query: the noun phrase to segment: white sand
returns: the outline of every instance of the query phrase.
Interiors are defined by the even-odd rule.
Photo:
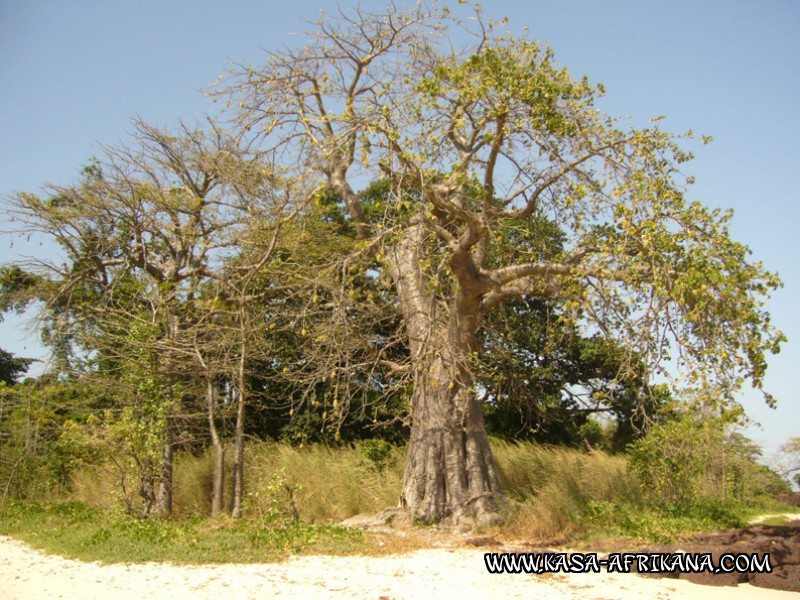
[[[278,598],[318,599],[339,598],[391,599],[452,598],[463,600],[474,598],[523,599],[617,599],[624,600],[701,598],[705,600],[799,598],[800,594],[770,590],[743,585],[734,588],[701,586],[675,579],[649,579],[630,574],[530,575],[490,575],[484,567],[483,550],[461,549],[455,550],[439,549],[418,551],[411,554],[377,558],[315,556],[296,557],[279,564],[186,566],[153,563],[105,565],[75,561],[41,553],[14,539],[0,536],[0,600],[156,600],[226,600]]]

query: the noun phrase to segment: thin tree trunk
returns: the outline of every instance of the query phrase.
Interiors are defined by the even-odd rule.
[[[163,448],[161,470],[159,481],[159,487],[156,502],[156,514],[161,517],[170,517],[173,513],[173,488],[174,466],[175,446],[172,439],[171,426],[168,424],[165,444]]]
[[[245,420],[246,396],[245,384],[246,346],[243,330],[242,344],[237,381],[237,405],[235,431],[235,440],[232,483],[231,514],[232,518],[241,518],[242,512],[244,489],[244,452],[245,432],[244,428]]]
[[[237,412],[234,453],[231,516],[234,518],[241,518],[242,512],[244,489],[244,426],[245,404],[240,392],[240,397],[237,406]]]
[[[207,377],[206,384],[206,391],[209,427],[214,456],[214,465],[211,500],[211,516],[218,516],[223,511],[224,479],[224,448],[220,440],[217,429],[215,420],[214,399],[214,389],[213,382],[210,377]]]
[[[155,513],[161,517],[171,517],[173,513],[174,458],[176,449],[173,417],[177,408],[172,391],[168,391],[166,395],[170,406],[168,414],[165,418],[164,435],[164,445],[162,451],[162,459],[156,498]],[[165,335],[167,342],[167,348],[172,347],[172,342],[177,338],[179,326],[178,316],[171,314],[167,314]],[[165,372],[170,373],[170,364],[168,360]]]
[[[137,460],[141,476],[139,482],[139,496],[143,499],[143,504],[140,513],[140,518],[148,518],[150,515],[156,502],[155,483],[156,479],[152,461],[148,461],[143,465]],[[128,514],[133,514],[133,498],[129,497],[127,489],[126,479],[124,473],[124,469],[119,469],[121,474],[119,483],[123,493],[123,500],[125,503]]]

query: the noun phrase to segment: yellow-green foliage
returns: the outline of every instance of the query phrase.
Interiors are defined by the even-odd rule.
[[[317,445],[302,447],[272,443],[254,443],[247,446],[245,470],[246,486],[245,516],[265,518],[296,519],[306,522],[330,522],[344,519],[357,514],[374,513],[397,504],[401,487],[405,447],[390,448],[386,453],[377,454],[372,447],[334,448]],[[503,487],[516,506],[510,520],[522,534],[555,535],[568,530],[584,511],[588,501],[629,501],[636,495],[636,486],[627,475],[625,458],[599,453],[530,444],[513,444],[495,440],[493,445]],[[179,453],[176,458],[175,479],[175,511],[177,515],[207,515],[210,511],[213,459],[210,453],[200,456]],[[80,469],[74,476],[72,499],[106,507],[114,505],[115,489],[112,473],[100,467]],[[229,491],[231,466],[229,452],[225,487]]]
[[[187,518],[171,520],[141,519],[113,511],[103,510],[77,502],[50,504],[10,502],[0,506],[0,535],[10,535],[40,549],[75,559],[111,563],[167,561],[179,564],[206,563],[259,563],[283,560],[294,554],[361,554],[375,552],[378,545],[362,532],[333,525],[320,525],[300,523],[275,523],[267,527],[257,519],[219,519]]]
[[[257,443],[247,446],[245,516],[273,520],[296,520],[320,523],[338,521],[357,514],[374,513],[397,504],[402,480],[404,448],[391,448],[388,454],[377,455],[372,447],[335,449],[319,445],[296,447],[286,444]],[[503,487],[512,501],[507,530],[512,535],[540,537],[559,535],[574,528],[591,501],[629,502],[636,498],[637,484],[627,475],[625,458],[602,453],[530,444],[513,444],[495,440],[493,446]],[[213,457],[208,453],[200,457],[178,453],[175,471],[175,513],[180,515],[209,515]],[[72,498],[96,506],[114,505],[115,491],[111,471],[94,468],[82,470],[75,474]],[[231,465],[226,463],[228,490]]]

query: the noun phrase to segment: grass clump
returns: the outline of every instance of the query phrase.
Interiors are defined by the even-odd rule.
[[[269,519],[277,516],[296,521],[319,523],[339,521],[357,514],[374,513],[396,504],[402,482],[404,447],[394,447],[387,444],[367,444],[363,447],[333,448],[321,445],[298,447],[283,443],[260,442],[247,446],[245,470],[246,482],[245,515],[252,518]],[[176,457],[174,496],[174,514],[179,517],[209,515],[212,483],[213,457],[209,452],[198,456],[180,452]],[[74,473],[70,499],[109,509],[119,505],[114,472],[101,465],[88,465]],[[230,497],[228,488],[223,506],[229,505]],[[225,471],[233,472],[229,461]]]
[[[512,536],[537,539],[557,537],[572,533],[582,527],[582,517],[588,504],[593,501],[622,502],[637,496],[636,482],[628,475],[626,459],[596,451],[587,452],[569,448],[540,446],[535,444],[492,441],[501,483],[513,504],[503,531]]]
[[[376,513],[396,504],[402,481],[403,458],[406,450],[401,447],[364,451],[360,448],[334,448],[318,445],[299,448],[286,444],[263,444],[252,448],[249,455],[250,491],[247,496],[248,508],[251,514],[262,516],[277,511],[296,515],[296,520],[308,522],[322,522],[339,521],[357,514]]]
[[[738,501],[733,498],[708,497],[695,494],[685,499],[661,501],[644,492],[638,470],[630,468],[629,459],[623,455],[610,455],[597,451],[588,452],[562,447],[548,447],[531,444],[514,444],[495,441],[493,445],[502,484],[512,502],[503,533],[514,538],[547,540],[555,538],[592,539],[612,537],[634,538],[645,542],[668,543],[689,533],[747,526],[749,516],[763,512],[783,510],[773,499],[769,504]]]
[[[776,515],[763,520],[759,520],[758,525],[768,526],[775,527],[784,527],[791,521],[800,519],[800,514],[792,517],[785,515]]]

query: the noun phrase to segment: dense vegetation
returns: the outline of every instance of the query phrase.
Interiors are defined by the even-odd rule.
[[[503,516],[508,532],[548,536],[591,526],[659,538],[688,525],[736,523],[743,511],[789,489],[782,479],[756,462],[759,450],[737,433],[736,391],[747,380],[760,389],[768,355],[778,351],[784,336],[772,327],[762,302],[781,282],[727,235],[728,215],[686,202],[679,164],[691,158],[676,138],[654,127],[626,132],[592,108],[602,89],[557,68],[547,47],[494,34],[495,23],[482,23],[474,49],[456,57],[436,45],[438,31],[467,27],[445,11],[420,7],[412,12],[348,15],[322,23],[308,47],[271,54],[263,67],[237,67],[215,95],[233,106],[229,130],[217,122],[167,131],[139,121],[128,144],[107,150],[83,170],[75,183],[8,198],[15,221],[50,244],[49,256],[0,269],[0,309],[20,311],[39,302],[43,337],[55,357],[47,374],[18,383],[29,361],[0,353],[0,499],[10,507],[6,530],[15,529],[18,502],[71,501],[67,517],[92,523],[97,507],[120,510],[130,518],[247,516],[306,536],[302,523],[326,523],[400,503],[419,522],[497,524]],[[676,366],[685,372],[674,385],[658,384]],[[250,524],[231,528],[258,537]],[[90,538],[107,539],[115,524]]]

